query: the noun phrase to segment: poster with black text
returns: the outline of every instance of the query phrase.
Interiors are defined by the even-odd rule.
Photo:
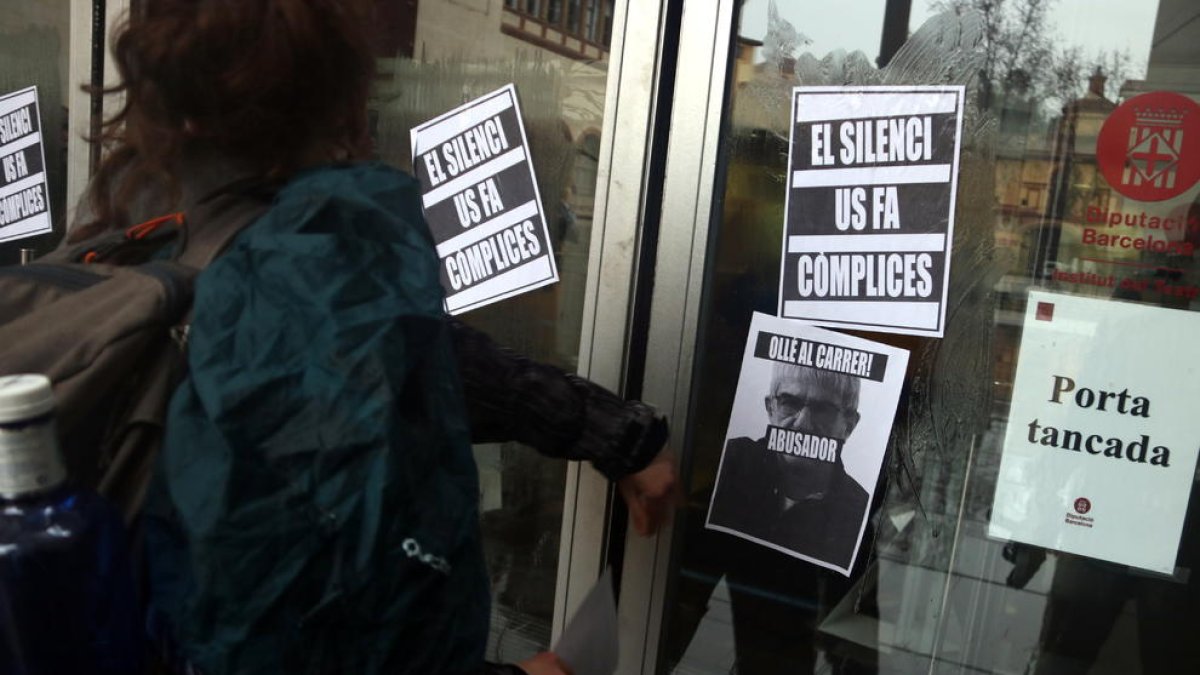
[[[822,329],[806,323],[755,313],[752,320],[706,527],[731,534],[849,576],[861,542],[870,503],[881,468],[906,370],[908,352],[891,346]]]
[[[0,242],[16,240],[52,232],[44,155],[42,131],[36,86],[0,96],[0,194]]]
[[[1195,336],[1200,335],[1200,314],[1133,303],[1032,291],[1028,296],[1008,419],[988,534],[992,537],[1034,545],[1167,574],[1174,572],[1183,524],[1193,486],[1200,438],[1196,404],[1200,399],[1200,367],[1195,357]]]
[[[421,185],[424,214],[435,240],[448,312],[455,315],[556,282],[558,277],[515,89],[511,84],[446,113],[411,130],[414,171]]]
[[[794,91],[778,315],[831,326],[936,337],[943,337],[958,171],[964,90],[962,86],[853,86],[845,87],[796,87]]]

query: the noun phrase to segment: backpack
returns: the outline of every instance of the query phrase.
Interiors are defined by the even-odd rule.
[[[52,380],[58,404],[56,416],[66,469],[74,481],[100,491],[131,521],[141,506],[162,438],[169,399],[186,368],[185,346],[195,277],[246,227],[269,207],[269,198],[227,186],[189,205],[186,211],[163,216],[120,231],[109,232],[73,245],[65,245],[28,265],[0,268],[0,374],[32,372],[45,374]],[[169,244],[177,242],[174,255],[162,255]]]

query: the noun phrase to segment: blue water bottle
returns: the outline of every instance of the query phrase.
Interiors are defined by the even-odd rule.
[[[116,510],[92,491],[73,486],[68,482],[59,449],[54,420],[55,401],[49,379],[40,375],[0,376],[0,673],[7,675],[134,675],[140,671],[142,651],[141,626],[122,521]]]

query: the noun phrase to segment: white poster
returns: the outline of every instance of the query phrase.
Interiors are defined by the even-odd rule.
[[[829,326],[936,337],[943,337],[953,231],[964,93],[963,86],[795,87],[794,91],[785,222],[781,262],[779,315]]]
[[[0,96],[0,194],[0,243],[52,232],[44,156],[42,131],[36,86]]]
[[[456,315],[558,281],[558,276],[514,86],[510,84],[442,115],[411,130],[414,171],[421,185],[424,214],[435,240],[448,312]]]
[[[869,503],[881,468],[908,361],[908,351],[818,328],[801,322],[754,313],[747,341],[735,398],[706,527],[735,535],[849,576],[865,529]]]
[[[1173,572],[1200,445],[1200,373],[1193,355],[1200,330],[1200,314],[1145,305],[1032,291],[1029,295],[989,535],[1168,574]]]

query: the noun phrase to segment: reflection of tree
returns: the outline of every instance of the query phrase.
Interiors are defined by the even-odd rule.
[[[1132,59],[1128,50],[1121,51],[1115,50],[1102,52],[1094,58],[1088,58],[1079,46],[1065,47],[1057,54],[1051,68],[1048,92],[1052,100],[1066,104],[1081,96],[1085,90],[1084,84],[1092,77],[1103,74],[1107,79],[1102,93],[1107,99],[1115,101],[1119,96],[1120,88],[1132,72]]]
[[[1109,74],[1109,98],[1114,99],[1122,83],[1130,73],[1131,56],[1128,51],[1104,50],[1089,55],[1079,46],[1055,46],[1054,28],[1046,16],[1055,0],[937,0],[930,3],[932,9],[960,14],[976,13],[983,24],[982,58],[978,94],[981,107],[993,109],[1010,96],[1043,101],[1055,108],[1080,96],[1090,74],[1097,69]]]
[[[1012,92],[1023,94],[1043,83],[1048,67],[1053,57],[1053,51],[1046,33],[1046,14],[1051,0],[942,0],[931,4],[934,9],[962,14],[971,11],[977,12],[983,24],[983,40],[980,46],[983,56],[980,72],[979,102],[982,107],[991,108],[997,96]]]

